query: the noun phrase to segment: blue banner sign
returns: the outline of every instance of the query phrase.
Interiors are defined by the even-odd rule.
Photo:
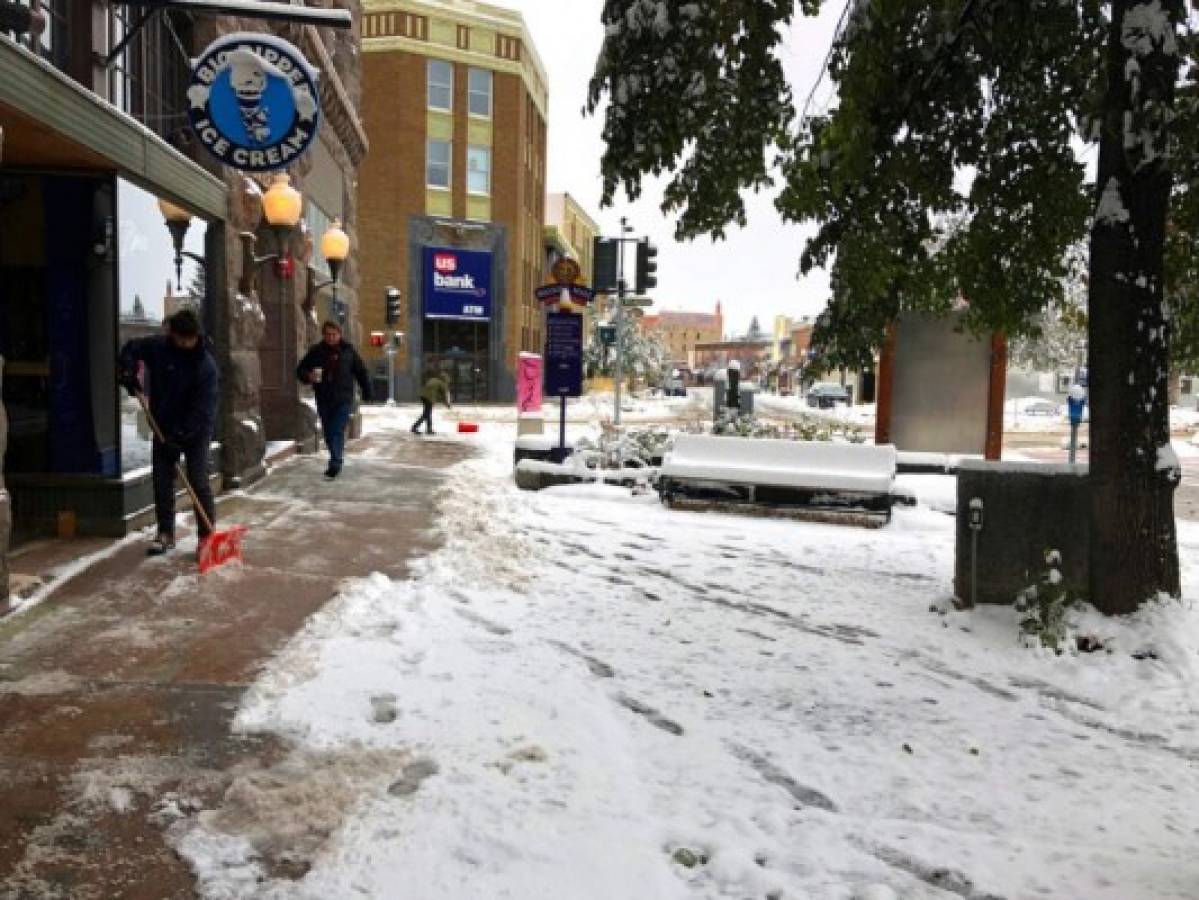
[[[491,290],[492,256],[490,252],[464,250],[453,248],[426,247],[424,251],[424,294],[425,314],[426,318],[489,321],[492,313]]]
[[[317,72],[295,46],[270,34],[238,33],[221,37],[208,46],[193,63],[191,84],[187,92],[189,119],[202,145],[224,164],[243,171],[260,172],[288,167],[306,152],[319,127],[320,104]]]
[[[583,377],[583,316],[572,313],[548,313],[546,320],[545,352],[544,356],[546,395],[560,397],[578,397],[582,395]]]

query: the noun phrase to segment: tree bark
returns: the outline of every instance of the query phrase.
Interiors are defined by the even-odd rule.
[[[1168,41],[1154,40],[1151,53],[1124,46],[1125,23],[1130,13],[1143,14],[1149,5],[1131,0],[1114,0],[1108,48],[1108,75],[1097,184],[1098,212],[1091,236],[1089,318],[1089,383],[1091,412],[1090,599],[1105,614],[1134,612],[1141,603],[1163,593],[1177,597],[1181,589],[1172,496],[1181,475],[1169,447],[1168,373],[1168,325],[1163,310],[1163,245],[1172,179],[1165,152],[1167,123],[1164,111],[1172,109],[1179,58]],[[1153,144],[1126,147],[1126,114],[1132,114],[1132,133],[1141,136],[1149,128]],[[1174,26],[1182,19],[1181,0],[1168,0],[1164,4]],[[1141,71],[1136,89],[1126,75],[1133,57]],[[1114,204],[1112,190],[1118,190],[1120,204]]]

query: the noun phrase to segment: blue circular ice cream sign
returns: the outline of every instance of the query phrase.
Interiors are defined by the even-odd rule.
[[[292,44],[269,34],[241,33],[224,36],[208,46],[193,63],[191,85],[188,91],[189,117],[200,142],[225,165],[244,171],[259,172],[284,168],[292,164],[307,150],[319,125],[318,73]]]

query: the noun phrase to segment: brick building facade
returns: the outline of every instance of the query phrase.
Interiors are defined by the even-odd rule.
[[[723,336],[723,315],[721,302],[717,301],[714,313],[667,311],[645,316],[638,323],[644,333],[658,336],[668,350],[671,362],[674,367],[697,370],[703,367],[695,352],[699,345],[720,342]]]
[[[396,396],[414,400],[422,381],[435,371],[447,375],[453,395],[464,402],[513,400],[518,352],[541,348],[544,316],[532,293],[544,281],[544,246],[547,88],[545,72],[521,15],[503,8],[464,0],[366,0],[363,24],[364,116],[373,151],[361,173],[364,328],[386,331],[384,295],[390,286],[402,290],[402,342],[396,358]],[[376,376],[386,382],[382,350],[373,355]],[[465,301],[454,293],[474,290]]]

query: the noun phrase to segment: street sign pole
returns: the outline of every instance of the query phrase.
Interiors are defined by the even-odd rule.
[[[388,371],[388,399],[386,403],[387,407],[392,407],[396,406],[395,392],[395,381],[394,362],[396,353],[395,342],[395,333],[393,330],[390,343],[387,349]]]
[[[626,285],[623,273],[624,240],[625,234],[628,229],[626,217],[621,217],[621,233],[618,245],[618,279],[617,290],[618,298],[616,316],[616,358],[614,372],[614,425],[620,426],[621,422],[624,334],[623,322],[624,314],[624,301],[626,290]]]
[[[560,399],[560,423],[559,446],[559,454],[562,462],[566,459],[566,433],[567,411],[567,397],[563,394]]]

